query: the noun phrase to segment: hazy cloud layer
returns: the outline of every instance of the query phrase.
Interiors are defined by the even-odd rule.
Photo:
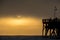
[[[60,16],[59,12],[60,14],[60,0],[0,0],[0,5],[1,3],[0,9],[1,7],[0,11],[1,9],[0,16],[10,16],[17,15],[30,16],[43,17],[49,17],[53,16],[53,11],[55,4],[57,6],[58,10],[58,11],[57,15]]]

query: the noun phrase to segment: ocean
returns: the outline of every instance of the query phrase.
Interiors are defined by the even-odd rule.
[[[60,38],[51,38],[43,36],[0,36],[0,40],[60,40]]]

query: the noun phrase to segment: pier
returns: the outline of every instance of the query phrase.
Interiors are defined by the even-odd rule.
[[[49,32],[49,36],[60,36],[60,19],[56,18],[52,19],[51,18],[49,19],[42,19],[43,27],[42,32],[42,36],[48,36],[48,32]]]

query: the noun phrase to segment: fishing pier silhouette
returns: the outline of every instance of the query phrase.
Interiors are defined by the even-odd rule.
[[[57,9],[55,5],[54,14],[54,18],[52,19],[53,18],[46,19],[42,19],[43,27],[42,32],[42,36],[48,36],[49,33],[49,36],[60,36],[60,19],[56,17],[56,14],[55,16]]]

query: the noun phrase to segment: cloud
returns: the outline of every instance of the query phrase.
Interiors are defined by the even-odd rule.
[[[56,5],[59,6],[58,2],[60,2],[59,0],[52,0],[50,1],[50,0],[5,0],[5,1],[2,1],[1,14],[0,15],[2,15],[2,16],[11,16],[12,15],[13,16],[13,15],[37,16],[37,17],[46,17],[46,16],[48,17],[48,16],[53,15],[51,14],[50,9],[52,7],[53,8],[53,6],[51,6],[51,4],[53,5],[54,1]],[[53,9],[51,11],[53,11]],[[50,4],[50,3],[52,3]],[[57,3],[56,3],[57,2]],[[49,12],[50,12],[50,13]]]

